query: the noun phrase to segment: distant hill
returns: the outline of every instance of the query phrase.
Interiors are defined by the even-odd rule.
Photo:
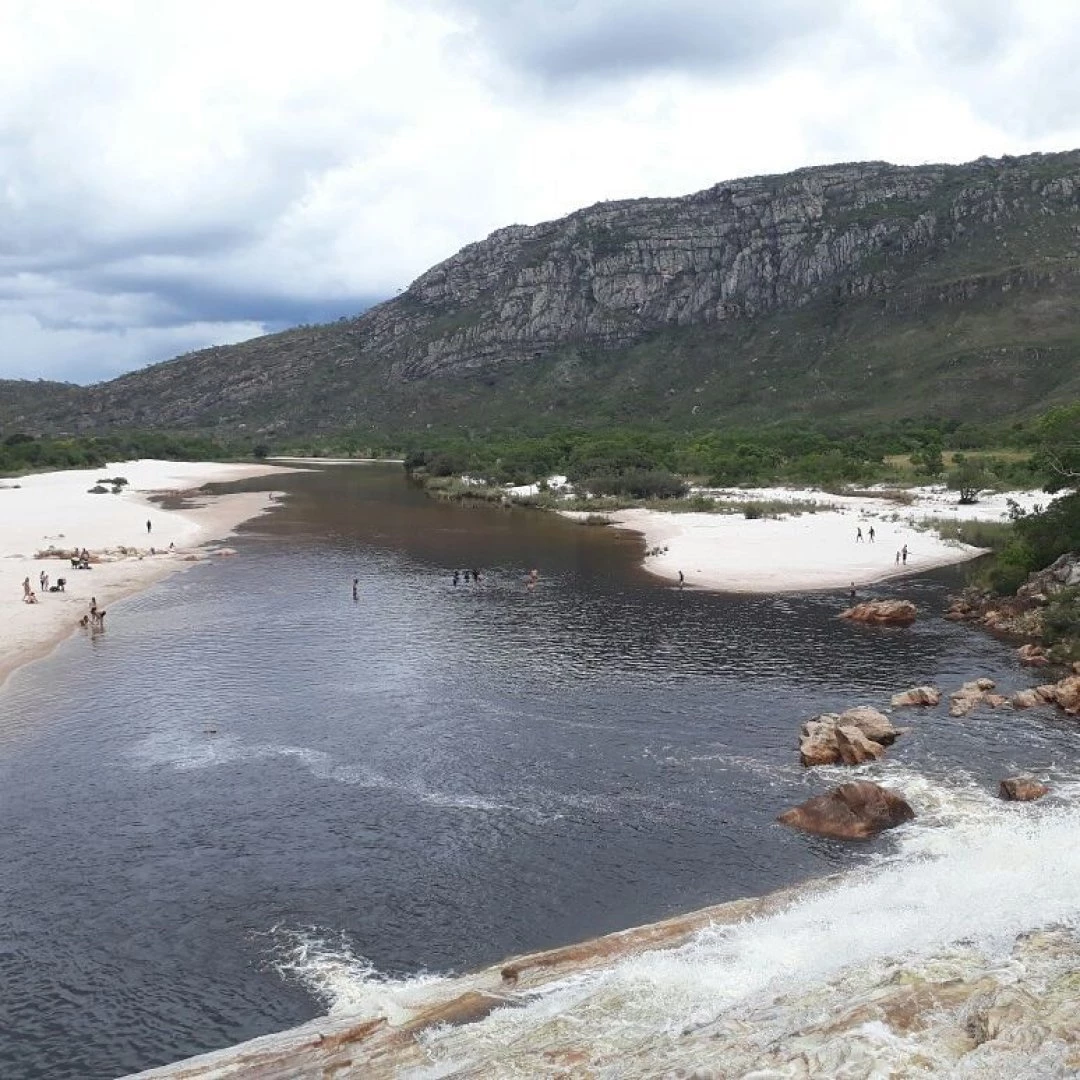
[[[602,203],[546,224],[503,228],[424,273],[403,293],[354,319],[299,329],[186,355],[90,388],[24,389],[11,406],[9,384],[0,384],[0,422],[44,430],[84,430],[131,426],[215,430],[265,435],[349,429],[382,433],[438,427],[499,428],[654,421],[693,426],[789,419],[862,421],[912,416],[994,418],[1020,415],[1080,396],[1080,151],[950,165],[899,167],[884,163],[845,164],[727,182],[690,196]]]

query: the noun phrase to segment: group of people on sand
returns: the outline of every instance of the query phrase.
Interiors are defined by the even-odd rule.
[[[906,543],[896,552],[895,561],[896,565],[906,565],[909,553]],[[870,543],[875,543],[875,527],[872,525],[868,527],[867,536]],[[855,542],[863,542],[864,538],[862,527],[858,526],[856,532]]]
[[[50,576],[46,571],[42,570],[39,575],[39,591],[43,594],[48,592],[57,593],[64,592],[66,588],[66,578],[58,577],[54,583],[50,585]],[[33,588],[28,575],[22,583],[24,604],[38,604],[38,594]]]

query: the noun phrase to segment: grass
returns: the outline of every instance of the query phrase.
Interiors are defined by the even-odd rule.
[[[935,531],[944,539],[995,551],[1001,550],[1012,536],[1014,527],[1012,522],[964,521],[941,518],[930,518],[914,523],[916,528],[926,531]]]

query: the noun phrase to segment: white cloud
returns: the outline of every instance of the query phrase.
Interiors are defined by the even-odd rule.
[[[0,0],[0,375],[58,375],[87,381],[203,344],[228,341],[277,325],[354,311],[373,298],[392,294],[433,263],[504,223],[540,221],[602,199],[689,192],[732,177],[836,160],[879,158],[911,163],[1080,145],[1080,8],[1065,0],[865,0],[824,4],[804,0],[490,0],[382,0],[255,3],[251,0],[51,0],[50,4]]]

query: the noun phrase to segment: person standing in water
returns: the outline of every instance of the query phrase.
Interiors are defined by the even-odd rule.
[[[358,578],[354,577],[352,581],[352,597],[354,601],[358,601]]]
[[[146,522],[146,528],[148,536],[152,532],[152,522],[148,519]]]
[[[869,528],[868,533],[869,542],[874,544],[875,538],[875,530],[872,524]]]
[[[452,581],[454,586],[458,586],[460,577],[459,571],[455,569],[453,573]]]
[[[856,542],[863,542],[863,535],[862,531],[861,527],[857,527]]]
[[[683,571],[679,570],[678,573],[678,581],[680,589],[684,587],[684,575]]]

